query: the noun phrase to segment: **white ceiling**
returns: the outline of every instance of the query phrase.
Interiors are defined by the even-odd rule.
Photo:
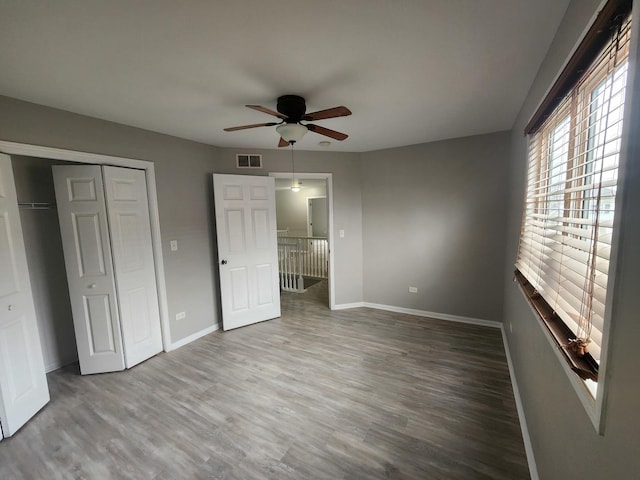
[[[0,0],[0,94],[222,147],[275,148],[278,138],[273,127],[226,133],[224,127],[273,121],[274,117],[245,108],[244,104],[258,104],[274,109],[277,97],[285,93],[305,96],[309,112],[344,104],[352,110],[353,116],[316,122],[320,125],[350,134],[344,142],[333,141],[329,149],[343,151],[366,151],[510,129],[567,6],[569,0],[217,0],[66,0],[46,1]],[[309,132],[299,144],[299,149],[318,150],[323,137]]]

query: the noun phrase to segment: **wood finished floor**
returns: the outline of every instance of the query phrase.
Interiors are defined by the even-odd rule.
[[[0,479],[52,479],[322,479],[529,479],[529,475],[500,333],[497,329],[427,319],[363,308],[332,313],[326,306],[326,282],[312,286],[306,294],[283,294],[283,316],[279,319],[225,333],[215,332],[172,353],[159,355],[126,372],[80,377],[76,365],[48,374],[52,402],[13,437],[0,443]]]

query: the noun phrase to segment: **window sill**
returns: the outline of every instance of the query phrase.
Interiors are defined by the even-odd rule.
[[[515,272],[515,278],[520,285],[523,292],[539,318],[549,331],[563,357],[568,364],[570,369],[578,375],[583,380],[590,380],[597,382],[599,365],[588,352],[582,357],[566,346],[569,339],[575,337],[574,333],[569,329],[548,304],[535,290],[522,273],[517,270]]]
[[[540,314],[534,305],[529,299],[529,295],[524,285],[516,281],[517,276],[513,283],[517,284],[533,316],[540,318],[539,326],[554,354],[557,358],[560,366],[573,389],[585,412],[589,418],[596,432],[600,435],[604,435],[604,424],[602,416],[603,410],[603,397],[605,388],[605,382],[604,369],[600,374],[600,381],[596,383],[580,378],[572,368],[572,363],[567,360],[567,354],[563,348],[559,348],[559,343],[556,336],[542,319]]]

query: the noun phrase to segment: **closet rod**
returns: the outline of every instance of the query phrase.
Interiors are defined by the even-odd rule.
[[[56,204],[54,203],[38,202],[18,202],[18,206],[23,209],[31,209],[35,210],[50,209],[54,209],[56,208]]]

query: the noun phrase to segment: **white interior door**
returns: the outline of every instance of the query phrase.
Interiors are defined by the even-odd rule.
[[[123,370],[125,366],[119,316],[116,299],[115,283],[110,245],[101,167],[96,165],[52,166],[56,197],[74,324],[81,374],[88,374]]]
[[[104,166],[103,171],[117,294],[124,347],[126,368],[129,368],[162,351],[162,339],[149,215],[145,173],[141,170]]]
[[[327,237],[328,229],[327,227],[328,223],[328,216],[327,201],[326,197],[318,197],[314,198],[309,198],[308,201],[309,236],[318,237]]]
[[[214,174],[213,179],[221,295],[223,328],[227,330],[278,317],[280,316],[280,302],[278,276],[277,242],[275,204],[275,181],[273,177],[233,175]]]
[[[50,400],[31,289],[18,209],[10,156],[0,154],[0,425],[2,429],[0,436],[10,437]]]

